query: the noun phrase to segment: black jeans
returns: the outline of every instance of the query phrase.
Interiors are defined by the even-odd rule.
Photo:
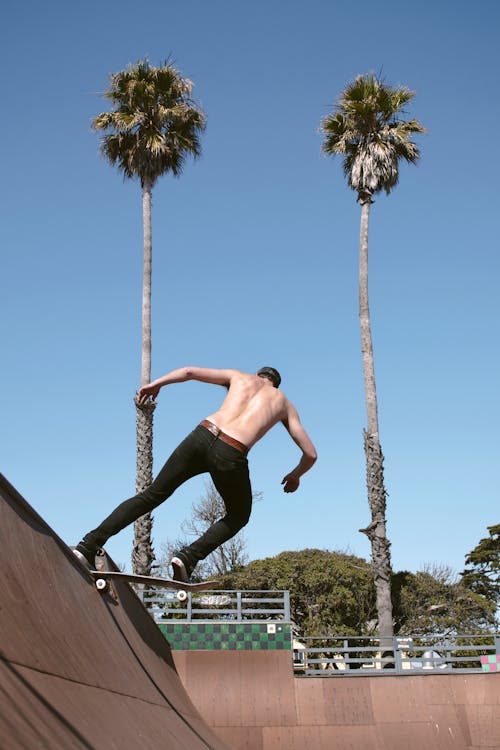
[[[107,540],[141,516],[157,507],[165,500],[182,484],[192,477],[208,472],[224,502],[227,513],[223,518],[216,522],[197,540],[182,551],[191,567],[206,557],[215,549],[236,534],[249,521],[252,504],[252,494],[247,459],[244,454],[221,440],[199,424],[173,452],[153,482],[146,490],[123,502],[94,530],[88,533],[82,540],[88,549],[95,550],[104,545]]]

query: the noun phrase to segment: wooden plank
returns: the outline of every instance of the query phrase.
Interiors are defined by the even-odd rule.
[[[403,676],[382,676],[370,678],[370,687],[374,714],[377,722],[383,723],[426,722],[429,717],[425,685],[428,679],[432,680],[432,676],[409,677]]]
[[[330,726],[300,726],[298,727],[264,728],[263,733],[265,750],[387,750],[378,737],[375,726],[338,727]]]
[[[297,718],[290,651],[192,651],[185,654],[186,669],[184,683],[193,702],[211,726],[264,726],[297,724]],[[177,651],[173,656],[177,660]]]
[[[500,748],[500,705],[496,703],[492,705],[467,705],[465,708],[472,741],[471,744],[484,748]]]
[[[369,679],[363,678],[346,680],[323,680],[327,683],[324,687],[327,723],[337,725],[375,724],[375,720]]]
[[[254,726],[250,727],[238,727],[234,726],[228,727],[220,727],[214,726],[214,732],[233,750],[265,750],[264,745],[263,728]]]

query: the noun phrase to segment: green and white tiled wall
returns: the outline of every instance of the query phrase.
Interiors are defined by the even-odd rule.
[[[163,623],[159,622],[159,627],[169,642],[172,649],[177,650],[291,650],[292,644],[290,624],[281,622],[228,622],[173,622]]]

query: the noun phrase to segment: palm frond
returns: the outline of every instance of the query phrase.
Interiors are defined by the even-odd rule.
[[[200,134],[206,129],[206,117],[202,110],[191,98],[193,83],[178,72],[169,62],[158,68],[153,66],[146,60],[140,60],[135,64],[110,76],[110,84],[104,96],[111,104],[111,111],[99,114],[92,122],[93,129],[107,132],[101,142],[101,151],[106,158],[120,169],[127,178],[136,177],[153,185],[161,175],[169,171],[176,176],[180,175],[187,156],[197,158],[201,153]]]
[[[412,134],[426,132],[425,128],[417,119],[404,120],[400,117],[404,107],[414,97],[414,92],[403,86],[391,87],[372,74],[358,76],[343,91],[332,113],[322,119],[319,130],[323,135],[322,152],[327,155],[344,157],[343,168],[349,186],[360,194],[373,194],[384,189],[388,194],[399,180],[399,163],[402,158],[409,163],[416,163],[420,156],[419,149],[411,139]]]

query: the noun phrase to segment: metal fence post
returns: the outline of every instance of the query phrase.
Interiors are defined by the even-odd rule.
[[[402,658],[401,656],[400,645],[398,638],[394,638],[393,644],[393,651],[395,659],[395,665],[397,674],[402,673],[403,669]]]
[[[345,670],[348,671],[350,670],[350,652],[347,650],[345,650],[344,653],[345,666]],[[344,649],[348,649],[349,647],[348,641],[344,638],[343,643]]]
[[[243,619],[242,614],[242,598],[241,591],[237,591],[237,620],[241,621]]]
[[[285,622],[290,622],[291,620],[290,597],[290,593],[288,590],[284,591],[284,618]]]

